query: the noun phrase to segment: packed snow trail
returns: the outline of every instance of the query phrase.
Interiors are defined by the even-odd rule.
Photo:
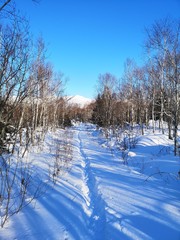
[[[89,221],[89,225],[88,228],[89,228],[92,235],[92,239],[105,239],[106,234],[105,227],[106,222],[105,209],[104,202],[98,190],[98,186],[97,185],[96,180],[92,171],[89,158],[85,152],[85,149],[84,144],[87,144],[87,135],[83,133],[85,132],[83,130],[79,131],[78,136],[80,146],[80,151],[83,159],[82,166],[84,170],[84,182],[86,185],[88,190],[89,204],[88,204],[91,214]]]
[[[90,225],[88,225],[90,232],[93,231],[92,239],[116,239],[162,239],[179,239],[180,234],[179,233],[178,226],[180,226],[180,222],[178,218],[180,211],[179,194],[176,188],[174,189],[160,181],[160,186],[156,180],[156,179],[147,182],[143,181],[148,177],[122,164],[117,158],[113,156],[111,150],[106,148],[102,148],[99,144],[95,129],[91,126],[81,124],[75,131],[78,136],[79,147],[83,162],[82,163],[82,168],[85,176],[83,182],[88,190],[84,194],[88,192],[89,203],[88,206],[91,212],[90,219]],[[174,226],[171,220],[171,215],[174,215]],[[174,201],[171,205],[171,199],[174,198]],[[169,224],[170,221],[172,224],[172,230]],[[179,184],[176,181],[173,185]]]
[[[148,178],[148,175],[141,173],[138,169],[123,165],[118,156],[114,156],[111,150],[102,146],[102,138],[98,134],[94,126],[86,124],[81,124],[72,128],[73,136],[73,160],[71,170],[61,177],[53,189],[49,190],[45,195],[38,199],[36,203],[30,205],[20,213],[12,217],[4,229],[0,229],[0,239],[3,240],[64,240],[148,240],[180,240],[180,220],[179,181],[175,181],[165,182],[155,176]],[[135,156],[136,162],[142,157],[144,162],[150,158],[146,159],[145,149],[143,141],[143,149],[140,144],[130,156]],[[175,158],[169,155],[170,160],[166,159],[166,167],[169,161],[171,168],[178,169],[178,163]],[[51,161],[50,155],[43,153],[32,156],[35,158],[39,158],[40,164],[46,156]],[[151,146],[147,145],[147,150],[151,151]],[[159,157],[161,165],[163,162],[163,158]],[[42,172],[46,171],[43,167]]]

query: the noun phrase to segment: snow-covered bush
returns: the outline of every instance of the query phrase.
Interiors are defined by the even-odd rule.
[[[72,146],[71,141],[73,137],[72,133],[67,127],[67,129],[63,131],[62,135],[63,135],[61,139],[55,138],[54,141],[54,157],[51,165],[49,165],[49,171],[50,177],[55,184],[57,180],[60,175],[66,170],[67,170],[71,162],[72,158]]]
[[[32,166],[32,164],[27,158],[23,159],[18,152],[16,155],[8,154],[10,155],[1,155],[0,160],[0,224],[2,228],[7,220],[13,215],[17,213],[24,207],[31,203],[33,199],[35,199],[41,194],[43,190],[43,186],[42,181],[37,178],[36,173]]]

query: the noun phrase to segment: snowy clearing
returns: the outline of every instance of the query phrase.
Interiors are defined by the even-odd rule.
[[[171,149],[173,143],[161,134],[150,134],[140,137],[136,147],[128,152],[128,165],[124,165],[118,153],[109,148],[102,145],[101,137],[98,133],[93,125],[84,124],[80,124],[72,128],[73,137],[72,141],[73,149],[73,161],[69,171],[64,174],[57,182],[54,188],[50,188],[46,193],[18,214],[14,215],[0,232],[0,240],[36,240],[40,239],[47,240],[131,240],[145,240],[180,240],[180,181],[178,177],[178,172],[180,168],[180,157],[174,157]],[[33,158],[39,161],[39,165],[43,174],[46,169],[43,164],[43,159],[46,158],[51,162],[51,154],[48,155],[48,140],[40,153],[32,154]]]

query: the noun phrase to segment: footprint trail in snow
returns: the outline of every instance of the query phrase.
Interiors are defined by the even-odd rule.
[[[89,224],[88,228],[90,229],[90,233],[92,234],[92,239],[105,239],[106,231],[106,221],[105,204],[101,196],[101,194],[98,190],[98,187],[97,182],[92,169],[90,161],[87,154],[85,153],[84,142],[86,142],[85,137],[86,137],[85,135],[83,139],[83,130],[82,130],[78,132],[78,136],[80,152],[83,160],[82,165],[82,166],[84,170],[84,182],[86,186],[87,191],[84,192],[85,196],[87,193],[89,202],[87,202],[87,206],[90,212],[89,220]]]

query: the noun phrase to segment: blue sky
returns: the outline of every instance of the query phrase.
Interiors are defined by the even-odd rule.
[[[61,71],[69,79],[66,88],[66,95],[80,95],[91,98],[95,98],[96,91],[95,87],[99,74],[109,72],[120,78],[123,72],[124,63],[127,58],[134,58],[138,64],[142,62],[143,42],[145,38],[144,27],[150,26],[154,21],[168,16],[176,18],[180,18],[180,0],[55,0],[42,0],[37,4],[30,0],[16,0],[17,6],[29,19],[32,33],[35,37],[41,34],[46,42],[48,49],[49,60],[53,63],[55,71]]]

